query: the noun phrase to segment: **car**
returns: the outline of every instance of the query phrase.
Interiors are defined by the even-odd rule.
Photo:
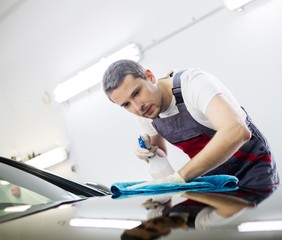
[[[165,191],[161,193],[154,193],[116,194],[104,185],[94,184],[89,185],[76,182],[13,160],[0,158],[0,240],[33,240],[37,239],[44,240],[57,240],[129,239],[258,239],[282,239],[282,210],[281,206],[282,190],[280,186],[266,186],[238,187],[231,190],[217,191]]]
[[[0,157],[0,222],[6,221],[27,215],[36,211],[51,207],[61,202],[68,202],[78,201],[90,197],[99,197],[111,194],[110,190],[106,186],[95,183],[86,183],[84,184],[73,181],[44,170],[39,169],[17,161]],[[30,206],[24,211],[15,211],[16,207],[19,209],[25,207]]]

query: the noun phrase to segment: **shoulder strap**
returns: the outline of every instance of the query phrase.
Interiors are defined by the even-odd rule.
[[[179,103],[183,103],[183,99],[181,91],[181,80],[180,78],[181,74],[186,70],[180,70],[182,71],[178,71],[173,77],[173,85],[172,92],[176,99],[176,105],[181,104]]]

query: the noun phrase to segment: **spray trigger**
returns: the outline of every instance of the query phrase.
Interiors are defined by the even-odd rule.
[[[140,135],[138,139],[139,145],[140,147],[146,149],[148,148],[146,146],[145,143],[141,137]]]

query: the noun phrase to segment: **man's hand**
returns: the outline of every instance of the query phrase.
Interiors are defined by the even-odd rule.
[[[178,172],[175,172],[175,173],[166,177],[153,180],[131,186],[127,187],[127,189],[133,189],[142,187],[147,186],[158,184],[167,183],[185,183],[185,180],[180,176]]]
[[[140,146],[139,142],[138,140],[135,146],[135,153],[137,157],[143,160],[149,161],[148,160],[148,158],[151,158],[155,156],[158,148],[158,146],[152,146],[151,143],[150,138],[148,134],[143,134],[145,135],[140,135],[140,136],[144,143],[146,148]]]

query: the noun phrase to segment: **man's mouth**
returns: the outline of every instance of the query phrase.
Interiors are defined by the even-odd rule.
[[[150,105],[145,111],[142,115],[145,117],[146,116],[150,116],[152,114],[153,110],[152,105]]]

